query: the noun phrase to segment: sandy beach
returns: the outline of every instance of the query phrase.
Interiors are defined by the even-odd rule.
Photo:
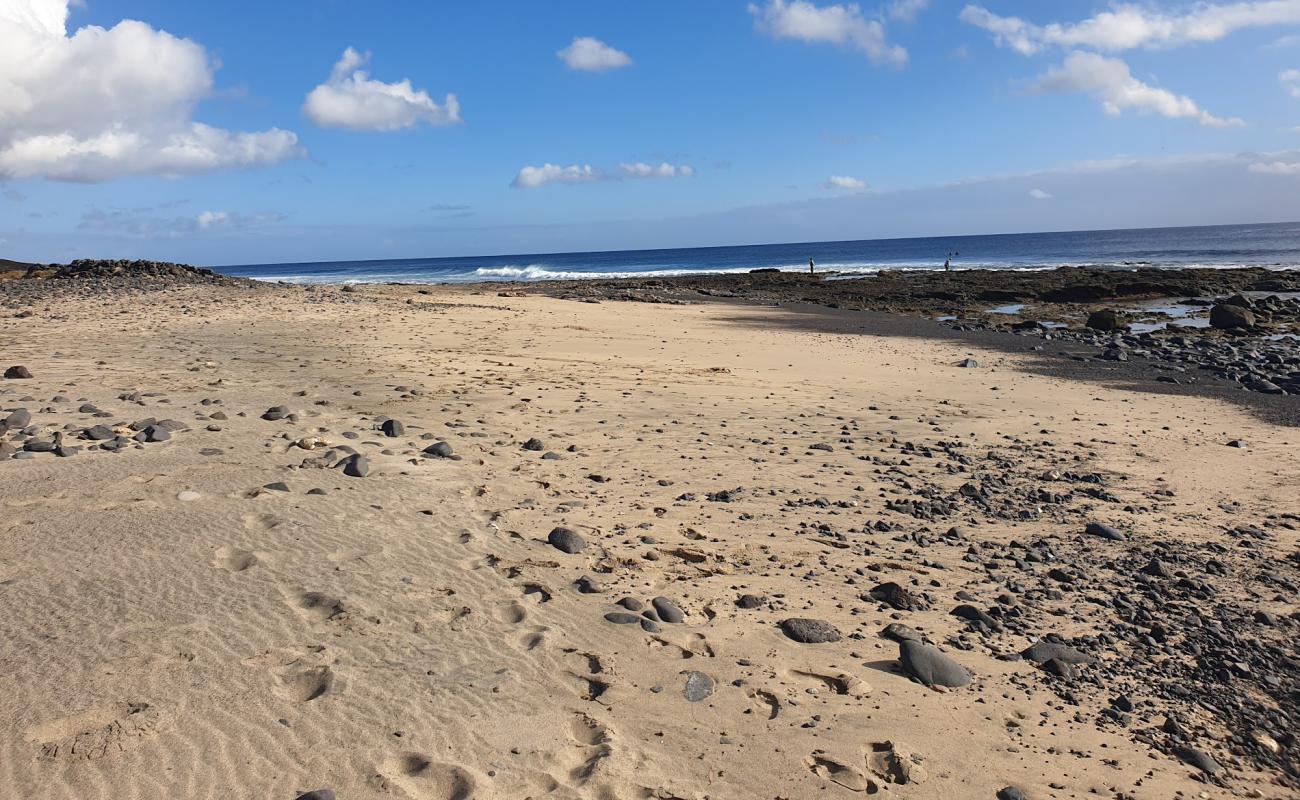
[[[0,796],[10,798],[604,798],[1150,798],[1300,797],[1296,750],[1296,588],[1300,583],[1300,430],[1216,397],[1154,391],[1033,369],[1033,356],[943,337],[885,335],[881,328],[807,325],[808,310],[747,304],[593,302],[468,287],[294,287],[196,284],[139,292],[13,296],[0,320],[5,367],[25,366],[32,377],[0,380],[0,404],[14,451],[0,461]]]

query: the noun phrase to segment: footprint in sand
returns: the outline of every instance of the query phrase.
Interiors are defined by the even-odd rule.
[[[259,563],[258,557],[254,552],[240,549],[229,546],[224,546],[216,551],[213,566],[233,572],[243,572]]]
[[[519,637],[519,642],[521,647],[527,651],[532,651],[542,646],[545,642],[545,635],[550,629],[543,626],[536,626]]]
[[[315,700],[327,694],[333,694],[341,690],[341,681],[337,680],[336,674],[329,666],[310,666],[292,665],[276,672],[276,676],[279,682],[277,693],[284,698],[296,703],[302,703]]]
[[[467,770],[454,765],[436,762],[420,753],[408,752],[384,763],[379,770],[380,788],[388,792],[390,786],[395,786],[413,800],[469,800],[475,796],[477,782]]]
[[[305,619],[312,622],[323,622],[340,619],[346,616],[348,611],[341,599],[325,593],[312,591],[297,591],[287,595],[287,599],[299,614]]]
[[[495,611],[495,615],[498,620],[504,623],[511,624],[518,624],[524,622],[527,617],[527,610],[517,602],[508,604],[498,607]]]
[[[864,681],[850,674],[841,672],[829,673],[822,673],[810,671],[792,670],[787,675],[793,679],[812,680],[839,695],[854,697],[862,697],[871,694],[872,687]]]
[[[570,737],[576,750],[576,761],[568,771],[569,777],[576,785],[581,786],[589,780],[601,764],[612,754],[612,736],[607,728],[585,714],[576,714],[570,725]]]
[[[126,702],[118,704],[101,706],[33,726],[26,731],[24,739],[39,746],[39,758],[43,760],[70,759],[95,760],[124,753],[157,730],[159,722],[159,711],[146,702]]]
[[[831,757],[823,751],[814,751],[805,762],[810,770],[819,777],[855,792],[861,792],[869,794],[876,794],[880,787],[862,772]]]
[[[242,520],[243,526],[246,530],[253,531],[265,531],[273,529],[279,526],[283,522],[279,518],[269,514],[250,514],[244,516]]]
[[[570,672],[565,674],[578,696],[584,701],[597,701],[609,688],[609,684],[604,681],[585,675]]]

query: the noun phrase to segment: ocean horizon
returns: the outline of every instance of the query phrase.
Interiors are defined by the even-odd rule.
[[[950,257],[954,269],[1036,270],[1070,266],[1113,268],[1300,268],[1300,222],[928,237],[638,250],[230,265],[213,268],[225,274],[262,280],[298,283],[452,283],[597,279],[740,273],[762,268],[798,272],[807,271],[809,258],[814,259],[818,272],[833,272],[847,277],[866,276],[888,269],[941,269]]]

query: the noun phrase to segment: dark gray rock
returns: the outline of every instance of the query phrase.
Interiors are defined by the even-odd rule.
[[[15,430],[27,427],[31,421],[31,414],[26,408],[18,408],[9,414],[0,425],[0,433],[3,430]]]
[[[29,379],[33,377],[31,372],[27,367],[19,365],[8,367],[4,374],[4,378],[9,379]]]
[[[808,644],[838,642],[841,638],[841,634],[832,624],[824,620],[808,618],[789,618],[779,623],[782,630],[786,636],[797,642]]]
[[[404,425],[400,421],[393,419],[386,419],[380,426],[381,431],[386,437],[395,438],[404,435],[405,431]]]
[[[908,640],[900,643],[900,654],[899,659],[906,673],[928,687],[941,686],[955,688],[966,686],[971,682],[971,675],[965,668],[936,648],[917,641]]]
[[[1113,541],[1125,541],[1127,537],[1120,531],[1106,524],[1095,522],[1089,522],[1085,528],[1085,534]]]
[[[1214,775],[1222,770],[1222,766],[1212,757],[1200,750],[1192,747],[1180,747],[1175,750],[1175,754],[1179,759],[1209,775]]]
[[[270,408],[261,415],[262,420],[273,421],[282,420],[289,416],[290,412],[286,406],[275,406]]]
[[[1088,328],[1105,332],[1120,330],[1126,327],[1119,313],[1111,309],[1103,309],[1092,312],[1087,319],[1085,324]]]
[[[370,466],[368,460],[363,456],[359,454],[353,454],[341,460],[336,466],[342,468],[344,475],[351,477],[364,478],[370,473]]]
[[[538,452],[544,450],[544,445],[541,440],[534,438],[530,438],[522,444],[522,450]]]
[[[582,552],[586,547],[586,541],[573,530],[562,527],[557,527],[548,534],[547,540],[553,547],[567,554],[576,554]]]
[[[686,700],[690,702],[699,702],[714,694],[716,684],[713,678],[701,671],[689,671],[687,675],[683,693]]]
[[[446,442],[440,442],[435,443],[424,449],[424,454],[428,456],[440,458],[451,458],[453,454],[453,448]]]
[[[679,624],[683,622],[685,618],[684,613],[680,607],[673,601],[667,598],[661,596],[653,599],[652,604],[661,621],[672,624]]]
[[[1247,308],[1237,305],[1225,303],[1213,306],[1210,313],[1210,323],[1212,327],[1220,329],[1249,329],[1255,327],[1256,321],[1254,313]]]
[[[1020,652],[1024,658],[1040,666],[1053,658],[1067,664],[1090,664],[1095,662],[1094,658],[1066,644],[1043,639]]]

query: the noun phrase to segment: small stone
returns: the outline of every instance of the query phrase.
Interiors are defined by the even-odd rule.
[[[541,440],[534,438],[530,438],[522,444],[522,450],[538,452],[544,450],[544,445]]]
[[[19,365],[8,367],[4,374],[4,378],[9,379],[28,379],[32,378],[32,374],[27,367]]]
[[[403,423],[394,419],[387,419],[380,425],[380,430],[386,437],[395,438],[404,435],[405,429]]]
[[[188,490],[180,492],[176,497],[180,502],[191,502],[199,500],[201,496],[198,492]]]

